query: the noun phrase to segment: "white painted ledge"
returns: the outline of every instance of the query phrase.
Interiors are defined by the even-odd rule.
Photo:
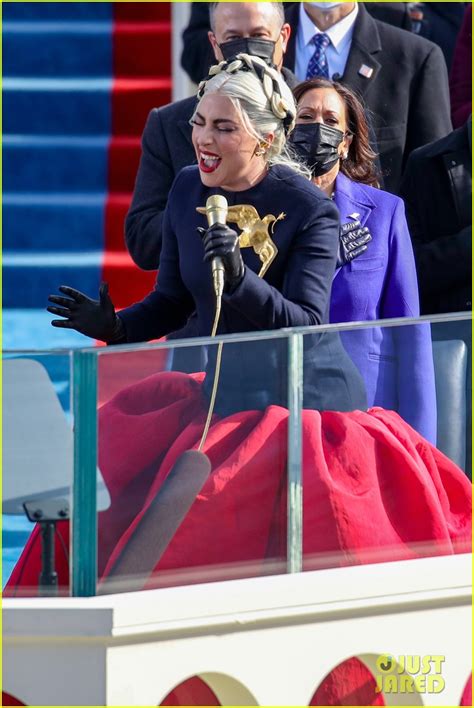
[[[378,655],[445,655],[443,670],[446,687],[440,694],[386,696],[387,704],[457,705],[470,670],[471,555],[459,555],[231,581],[80,599],[6,599],[3,603],[3,635],[4,689],[26,703],[39,705],[156,705],[179,683],[196,674],[208,682],[225,705],[307,705],[318,684],[331,669],[349,656],[358,656],[371,666]]]

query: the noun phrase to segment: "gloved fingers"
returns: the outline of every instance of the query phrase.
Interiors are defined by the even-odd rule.
[[[367,245],[363,245],[353,250],[349,255],[349,260],[353,260],[359,256],[367,250],[368,246]]]
[[[89,301],[90,299],[89,297],[77,290],[71,287],[67,286],[59,286],[59,291],[71,297],[75,302],[79,304]]]
[[[353,221],[343,224],[342,224],[340,229],[341,235],[345,235],[353,231],[361,228],[361,224],[359,220],[355,220],[357,221]]]
[[[203,260],[206,262],[208,262],[217,257],[224,259],[224,260],[233,254],[232,249],[225,249],[220,248],[216,249],[210,249],[205,252]]]
[[[345,246],[348,251],[352,251],[362,245],[369,243],[372,239],[370,233],[361,236],[350,241],[349,243],[345,244]]]
[[[372,239],[370,232],[366,231],[368,232],[364,234],[356,240],[357,245],[361,245],[369,243]]]
[[[77,307],[77,303],[73,299],[66,298],[59,296],[51,295],[48,297],[48,301],[66,308],[70,309],[74,309]]]
[[[113,306],[112,301],[109,294],[109,286],[107,282],[102,282],[99,289],[99,294],[100,304],[103,306]]]
[[[209,227],[206,231],[206,238],[213,238],[218,236],[222,237],[225,236],[229,238],[238,238],[238,234],[232,229],[229,226],[217,223]]]
[[[70,321],[66,319],[67,320],[52,320],[51,323],[52,326],[62,328],[66,328],[75,329],[74,325]]]
[[[222,249],[230,252],[231,251],[235,250],[236,243],[235,239],[223,238],[218,237],[204,241],[204,251],[205,253],[212,249]]]
[[[49,306],[46,310],[52,314],[70,318],[72,314],[71,310],[65,308]]]
[[[341,235],[340,238],[341,242],[346,246],[348,246],[352,243],[364,243],[369,241],[373,238],[367,228],[363,228],[345,235]]]

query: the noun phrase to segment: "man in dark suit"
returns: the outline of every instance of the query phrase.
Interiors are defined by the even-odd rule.
[[[125,233],[127,247],[136,264],[146,270],[155,270],[159,266],[162,238],[162,220],[170,189],[176,175],[184,167],[197,162],[191,139],[192,130],[189,121],[193,114],[197,101],[193,96],[150,112],[142,137],[142,153],[132,203],[126,218]],[[291,28],[285,23],[282,3],[228,3],[222,2],[217,4],[213,14],[213,30],[210,35],[215,60],[222,61],[226,43],[232,40],[250,38],[264,40],[263,47],[273,49],[273,62],[283,75],[290,86],[295,83],[295,77],[286,69],[282,70],[282,62]],[[252,47],[237,51],[251,51]]]
[[[207,41],[210,28],[209,7],[212,3],[204,2],[193,2],[189,23],[183,33],[183,48],[181,58],[181,66],[193,82],[198,83],[206,74],[209,67],[214,62],[214,54],[212,48]],[[410,31],[412,27],[408,3],[402,2],[368,2],[366,7],[370,14],[377,19]],[[298,2],[284,2],[286,17],[290,7],[299,4]]]
[[[299,3],[287,8],[286,18],[293,29],[285,56],[285,65],[293,70],[297,60],[298,33],[303,10],[318,31],[327,32],[339,22],[347,20],[350,13],[356,11],[347,59],[340,80],[358,93],[362,99],[371,117],[384,176],[385,189],[398,193],[401,175],[409,155],[414,149],[447,135],[452,129],[449,111],[449,92],[447,70],[443,55],[438,46],[418,36],[374,19],[362,3],[345,3],[334,8],[322,9],[310,3]],[[300,80],[306,77],[296,74]]]
[[[418,275],[422,314],[435,314],[449,312],[472,310],[471,295],[472,265],[472,214],[471,210],[472,176],[471,142],[472,122],[471,117],[464,126],[454,131],[447,137],[418,149],[410,156],[401,186],[401,195],[405,201],[407,218],[413,243]]]

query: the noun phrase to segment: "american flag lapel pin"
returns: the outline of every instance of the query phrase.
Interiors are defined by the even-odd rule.
[[[364,77],[365,78],[370,79],[373,73],[373,68],[370,67],[364,64],[362,64],[358,72],[358,74]]]

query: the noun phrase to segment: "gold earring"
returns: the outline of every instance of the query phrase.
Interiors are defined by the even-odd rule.
[[[255,149],[254,155],[258,157],[261,157],[265,155],[266,153],[265,146],[266,148],[266,143],[263,143],[263,142],[259,144],[258,148]]]

